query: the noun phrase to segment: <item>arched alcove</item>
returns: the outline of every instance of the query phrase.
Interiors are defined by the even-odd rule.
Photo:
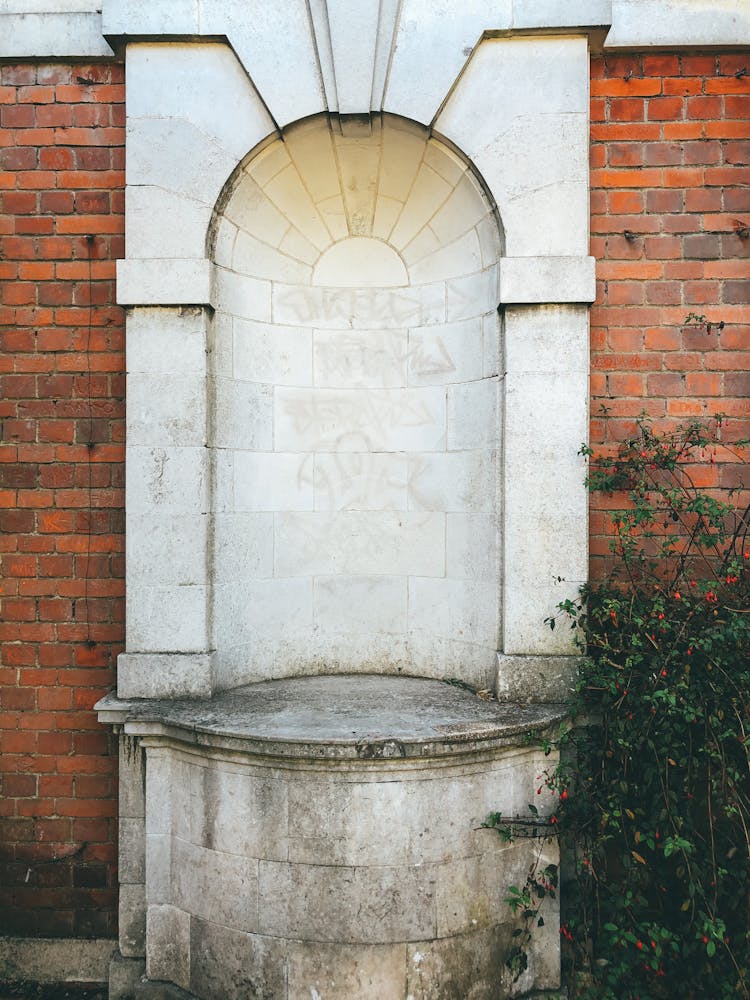
[[[264,679],[315,673],[396,673],[460,679],[489,688],[495,672],[499,624],[498,455],[498,265],[502,235],[492,206],[468,164],[420,125],[386,114],[355,134],[341,134],[324,115],[298,123],[243,162],[220,200],[211,239],[216,271],[216,306],[211,337],[213,394],[209,441],[214,457],[213,619],[215,687],[226,688]]]

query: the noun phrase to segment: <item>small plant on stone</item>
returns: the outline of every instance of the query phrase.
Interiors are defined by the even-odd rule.
[[[542,862],[542,854],[545,843],[556,836],[556,817],[542,818],[536,806],[528,804],[528,816],[509,819],[498,813],[491,813],[482,827],[494,829],[505,843],[511,843],[518,838],[538,840],[539,848],[529,867],[524,884],[520,886],[509,885],[506,902],[519,921],[512,933],[513,944],[505,961],[515,984],[528,967],[528,951],[533,939],[534,929],[544,927],[544,902],[549,899],[555,899],[558,887],[559,869],[556,864]]]

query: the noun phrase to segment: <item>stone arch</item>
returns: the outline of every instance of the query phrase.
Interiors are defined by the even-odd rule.
[[[298,122],[245,158],[218,201],[208,245],[215,265],[215,312],[211,330],[213,399],[209,437],[214,458],[213,631],[215,687],[224,688],[267,678],[314,673],[368,672],[460,677],[471,683],[491,687],[499,639],[498,418],[499,335],[497,305],[502,233],[494,206],[467,161],[419,124],[385,114],[342,131],[337,120],[321,115]]]

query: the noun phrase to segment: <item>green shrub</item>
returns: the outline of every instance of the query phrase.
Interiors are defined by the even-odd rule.
[[[575,722],[561,746],[563,765],[547,779],[560,796],[556,828],[575,874],[563,883],[563,935],[571,996],[587,1000],[639,1000],[750,997],[750,543],[747,512],[738,507],[730,490],[721,496],[695,487],[691,472],[697,463],[711,461],[727,429],[719,418],[709,426],[693,423],[674,434],[658,435],[643,421],[635,438],[624,443],[615,459],[592,459],[588,487],[594,493],[609,495],[621,509],[612,513],[612,562],[608,578],[585,587],[578,602],[566,602],[550,627],[575,627],[583,654],[580,681],[570,709]]]

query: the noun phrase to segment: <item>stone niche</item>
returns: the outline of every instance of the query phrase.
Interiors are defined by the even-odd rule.
[[[244,4],[201,2],[166,6],[108,0],[103,14],[108,33],[126,46],[128,101],[127,259],[118,267],[118,299],[127,309],[127,627],[116,692],[98,704],[100,718],[120,732],[120,932],[110,978],[111,1000],[186,995],[205,1000],[499,1000],[559,986],[558,910],[550,903],[524,973],[515,983],[506,966],[515,924],[504,899],[506,886],[523,882],[540,842],[505,843],[480,825],[490,811],[524,813],[533,800],[544,817],[555,807],[543,777],[556,764],[528,736],[554,734],[575,663],[569,635],[547,630],[542,621],[586,576],[586,498],[578,452],[587,424],[587,303],[593,299],[593,267],[587,251],[587,46],[584,34],[484,38],[484,5],[455,26],[422,10],[424,38],[394,5],[357,0],[369,28],[337,3],[306,5],[295,0],[248,21]],[[546,843],[541,858],[555,861],[557,845]]]
[[[493,687],[499,633],[498,378],[501,365],[497,289],[501,235],[493,208],[468,164],[414,123],[385,114],[343,134],[324,117],[300,122],[246,161],[232,179],[215,224],[216,308],[210,331],[213,396],[208,438],[216,461],[213,563],[214,689],[300,674],[378,673],[460,678],[480,688]]]

